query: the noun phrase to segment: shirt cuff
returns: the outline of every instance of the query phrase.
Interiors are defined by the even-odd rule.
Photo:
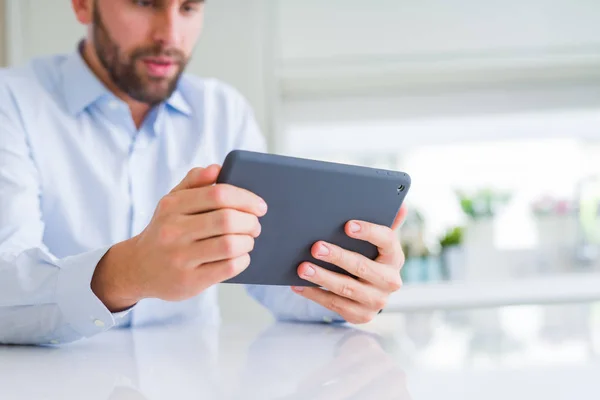
[[[105,331],[116,325],[114,316],[94,293],[91,288],[91,281],[96,267],[101,258],[106,254],[110,247],[106,247],[86,253],[61,259],[58,263],[60,270],[58,277],[56,292],[57,304],[64,316],[67,323],[78,333],[84,337],[89,337]]]

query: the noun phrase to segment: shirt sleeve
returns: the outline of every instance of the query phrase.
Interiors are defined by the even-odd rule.
[[[0,84],[0,344],[56,344],[73,341],[100,333],[115,325],[115,318],[91,290],[90,284],[96,265],[109,248],[101,248],[82,254],[59,259],[52,254],[43,243],[44,224],[42,218],[40,204],[40,179],[16,105],[9,91]]]
[[[270,311],[277,320],[287,321],[340,323],[345,321],[339,314],[332,311],[295,293],[288,287],[260,285],[246,285],[247,293]],[[265,139],[261,133],[251,108],[244,100],[240,99],[238,108],[239,114],[240,127],[235,147],[239,149],[260,152],[267,152],[267,147]]]

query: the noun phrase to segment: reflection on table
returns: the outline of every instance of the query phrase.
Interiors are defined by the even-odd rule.
[[[161,399],[344,399],[348,398],[363,399],[380,398],[409,399],[402,369],[383,349],[378,335],[349,327],[332,327],[324,325],[278,324],[268,327],[252,339],[245,326],[207,327],[195,324],[188,324],[132,330],[115,330],[88,341],[58,348],[0,347],[0,374],[2,381],[0,392],[7,399]]]
[[[495,309],[443,311],[397,314],[384,313],[372,323],[360,328],[319,324],[291,324],[251,325],[226,323],[219,327],[192,323],[131,330],[114,330],[90,340],[60,347],[0,347],[0,399],[93,399],[104,400],[145,399],[149,400],[176,399],[399,399],[436,400],[442,398],[472,400],[539,399],[596,399],[600,389],[600,304],[507,307]]]

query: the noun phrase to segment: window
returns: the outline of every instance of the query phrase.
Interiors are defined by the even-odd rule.
[[[337,162],[403,170],[411,175],[413,184],[407,200],[411,214],[401,233],[409,257],[403,273],[406,283],[428,283],[444,281],[492,281],[517,279],[596,270],[600,260],[597,255],[600,200],[600,109],[546,111],[413,119],[357,120],[353,113],[348,121],[326,121],[288,125],[286,135],[287,153]],[[462,232],[462,238],[453,240],[449,235],[444,243],[440,240],[453,229]]]

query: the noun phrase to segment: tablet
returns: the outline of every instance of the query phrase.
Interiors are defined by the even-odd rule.
[[[374,259],[378,256],[377,248],[372,244],[349,237],[343,229],[349,220],[361,220],[391,227],[411,185],[411,179],[406,173],[379,169],[239,150],[234,150],[227,155],[216,183],[226,183],[251,191],[265,200],[268,205],[268,213],[260,219],[262,230],[250,255],[251,261],[248,269],[224,283],[297,286],[316,286],[298,276],[297,270],[300,264],[307,261],[336,272],[351,276],[348,272],[336,266],[313,258],[310,251],[316,241],[326,241]]]

